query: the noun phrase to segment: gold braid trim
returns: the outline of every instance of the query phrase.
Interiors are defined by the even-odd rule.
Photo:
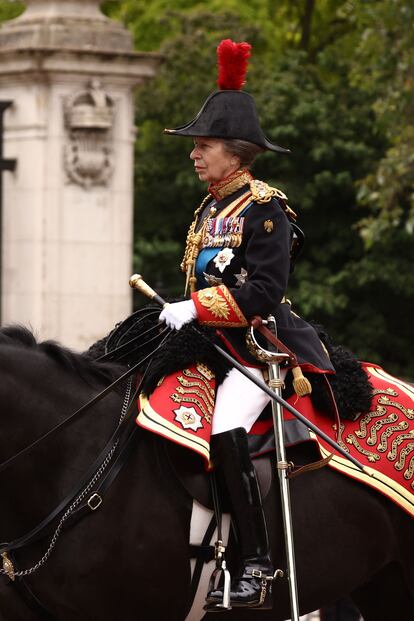
[[[191,290],[195,291],[195,278],[194,273],[196,260],[199,253],[204,232],[202,229],[196,233],[195,231],[198,222],[199,216],[207,203],[213,196],[209,193],[203,200],[199,207],[195,210],[192,223],[191,223],[187,234],[186,243],[184,254],[180,267],[183,272],[187,274],[185,290],[184,296],[186,295],[188,284],[191,283]]]
[[[201,321],[202,325],[220,326],[227,327],[247,327],[248,323],[241,310],[228,289],[224,284],[219,286],[202,289],[197,292],[197,298],[201,305],[217,319],[212,321],[206,320]],[[228,321],[231,309],[239,321]],[[221,296],[219,292],[223,293]]]
[[[251,182],[253,178],[250,172],[246,169],[236,170],[235,172],[219,182],[210,184],[209,191],[218,201],[230,195]]]
[[[291,220],[296,221],[297,215],[287,204],[287,197],[280,189],[269,186],[269,185],[261,180],[253,179],[250,183],[250,188],[252,195],[252,199],[259,204],[264,204],[269,202],[274,197],[281,199],[281,206],[286,214]]]

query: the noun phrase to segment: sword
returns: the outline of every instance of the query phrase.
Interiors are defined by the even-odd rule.
[[[287,563],[287,573],[291,610],[291,621],[299,621],[299,614],[298,591],[296,573],[291,505],[288,473],[290,466],[287,461],[284,437],[284,419],[282,407],[280,401],[272,400],[272,412],[278,475],[281,498],[281,502]],[[280,376],[280,364],[289,359],[290,355],[282,352],[278,352],[274,346],[270,345],[274,351],[267,351],[258,344],[254,336],[254,331],[250,327],[250,342],[259,353],[261,359],[265,358],[268,365],[269,375],[269,385],[277,396],[281,398],[283,385],[283,381]],[[265,323],[272,333],[277,336],[276,322],[274,316],[270,315]]]
[[[274,401],[278,403],[285,409],[291,413],[307,427],[348,460],[350,461],[362,471],[371,476],[371,472],[367,471],[363,464],[351,455],[346,452],[343,448],[297,410],[262,381],[256,377],[232,356],[220,346],[210,342],[208,338],[200,332],[197,332],[201,337],[209,341],[220,355],[225,358],[246,377],[260,388]],[[136,289],[163,307],[168,303],[160,296],[143,280],[142,276],[138,274],[134,274],[129,281],[130,286]]]

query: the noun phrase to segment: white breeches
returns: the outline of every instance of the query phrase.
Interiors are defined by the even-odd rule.
[[[233,429],[239,427],[244,427],[248,433],[254,423],[270,400],[269,396],[240,372],[237,369],[233,368],[219,387],[217,391],[213,418],[212,431],[212,435]],[[263,381],[262,370],[250,367],[245,368],[258,378]],[[281,377],[283,380],[286,375],[286,370],[281,370]]]

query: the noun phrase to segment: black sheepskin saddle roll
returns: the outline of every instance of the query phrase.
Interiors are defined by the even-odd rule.
[[[123,362],[129,366],[137,365],[137,370],[143,374],[142,390],[147,394],[151,394],[161,378],[197,363],[205,363],[215,374],[218,386],[223,380],[232,366],[214,349],[214,344],[223,345],[214,329],[202,326],[193,321],[174,332],[158,321],[160,311],[159,307],[150,305],[138,311],[116,326],[110,334],[93,345],[87,353],[91,357],[96,358],[104,354],[105,358]],[[327,350],[337,374],[328,376],[340,417],[354,420],[362,412],[370,411],[372,399],[372,387],[360,363],[350,351],[343,347],[333,344],[325,330],[320,325],[313,325]],[[315,407],[321,411],[332,411],[333,406],[331,396],[326,384],[326,379],[318,374],[306,374],[312,383],[312,392],[311,397]],[[288,373],[284,398],[289,397],[293,390]]]

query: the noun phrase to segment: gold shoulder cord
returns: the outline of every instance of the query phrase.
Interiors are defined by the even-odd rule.
[[[296,214],[287,204],[288,197],[280,189],[269,186],[266,182],[254,179],[250,183],[250,187],[252,194],[252,200],[260,204],[268,203],[274,197],[281,199],[281,207],[291,221],[295,222],[297,218]]]
[[[199,253],[208,219],[208,216],[201,228],[196,234],[195,230],[198,222],[199,216],[207,203],[213,197],[209,193],[203,200],[200,206],[195,210],[192,222],[187,233],[186,244],[183,259],[180,266],[181,270],[186,274],[186,281],[184,295],[185,297],[187,294],[188,287],[190,284],[190,291],[194,292],[196,289],[195,264]]]

